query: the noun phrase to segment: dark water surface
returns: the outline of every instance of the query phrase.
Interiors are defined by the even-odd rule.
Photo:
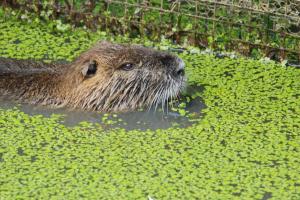
[[[124,128],[128,130],[137,129],[144,130],[149,129],[153,130],[158,129],[165,129],[173,126],[184,127],[188,126],[192,124],[192,122],[189,117],[180,115],[177,111],[172,111],[170,107],[168,109],[160,107],[156,110],[152,109],[148,110],[120,113],[111,114],[107,113],[101,113],[93,111],[73,110],[66,108],[53,108],[45,106],[34,105],[19,103],[12,101],[8,99],[0,98],[0,108],[9,109],[16,107],[23,112],[30,115],[42,115],[46,117],[51,117],[52,113],[53,114],[63,115],[61,123],[67,126],[74,126],[83,121],[88,122],[95,123],[99,123],[103,125],[108,128],[112,128],[116,127],[120,128]],[[199,97],[194,99],[189,102],[180,101],[179,103],[186,103],[186,106],[184,110],[188,113],[192,113],[197,117],[201,116],[201,111],[205,106],[202,100]],[[188,95],[192,95],[193,92],[202,90],[198,88],[190,87],[187,92]],[[178,103],[174,103],[174,108],[178,107]]]

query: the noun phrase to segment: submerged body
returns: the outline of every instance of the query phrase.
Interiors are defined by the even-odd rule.
[[[185,85],[184,64],[182,60],[171,54],[135,45],[124,45],[114,44],[107,42],[100,42],[69,64],[47,64],[40,62],[9,59],[0,59],[0,90],[1,94],[17,100],[35,104],[49,105],[59,107],[64,106],[91,110],[116,112],[133,110],[144,107],[156,106],[160,103],[164,103],[178,95]]]

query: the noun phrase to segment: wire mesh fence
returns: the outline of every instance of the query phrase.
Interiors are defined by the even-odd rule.
[[[233,50],[249,56],[267,56],[273,59],[281,61],[286,59],[299,63],[300,59],[300,1],[296,0],[123,0],[90,0],[86,1],[76,0],[52,0],[48,1],[38,0],[3,0],[2,6],[21,10],[25,12],[35,12],[43,18],[59,18],[67,22],[73,23],[77,25],[84,25],[92,29],[100,29],[109,31],[115,34],[127,34],[132,37],[140,36],[149,38],[153,40],[159,40],[163,37],[171,39],[177,43],[189,43],[204,48],[211,48],[217,50]]]

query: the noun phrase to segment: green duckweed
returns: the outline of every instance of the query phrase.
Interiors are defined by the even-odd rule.
[[[179,55],[187,63],[188,84],[204,87],[204,91],[195,95],[200,96],[208,107],[202,111],[205,115],[188,128],[171,128],[163,130],[147,131],[116,129],[107,130],[101,127],[87,122],[83,122],[74,127],[67,127],[59,123],[60,117],[55,115],[49,118],[39,115],[30,116],[17,109],[0,109],[0,199],[173,199],[300,199],[300,69],[285,67],[271,62],[266,64],[260,61],[243,58],[237,59],[216,59],[212,55],[183,53]],[[33,24],[17,21],[12,18],[7,18],[0,23],[0,56],[5,57],[47,59],[45,60],[71,60],[95,42],[106,38],[103,33],[93,33],[80,29],[63,33],[53,33],[51,28],[44,24]],[[179,109],[184,110],[184,104]],[[108,120],[107,116],[103,120]]]

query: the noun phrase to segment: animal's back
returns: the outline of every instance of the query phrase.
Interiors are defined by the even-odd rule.
[[[29,60],[20,60],[12,58],[0,58],[0,97],[11,96],[18,97],[15,99],[22,98],[26,98],[26,96],[34,96],[38,100],[41,92],[45,87],[47,85],[51,86],[52,85],[50,80],[51,78],[55,79],[65,67],[66,65],[54,63],[45,63],[41,61]],[[47,94],[51,89],[51,88],[44,92]]]
[[[47,73],[54,73],[64,68],[64,64],[50,63],[45,63],[41,61],[29,60],[22,60],[11,58],[1,58],[0,56],[0,75],[15,74],[24,75],[49,72]]]

